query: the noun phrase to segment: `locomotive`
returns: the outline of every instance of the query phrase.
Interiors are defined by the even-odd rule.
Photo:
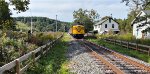
[[[74,25],[70,28],[69,32],[71,36],[72,35],[74,38],[78,39],[82,39],[84,37],[85,31],[85,27],[82,25],[78,25],[80,24],[76,25]]]

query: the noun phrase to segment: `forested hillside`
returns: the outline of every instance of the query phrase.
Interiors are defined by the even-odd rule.
[[[56,22],[55,24],[56,20],[47,18],[48,17],[32,17],[33,28],[34,30],[43,32],[46,31],[55,31],[56,29]],[[28,26],[30,26],[31,22],[31,17],[14,17],[14,20],[17,21],[18,21],[27,25]],[[68,30],[70,26],[71,23],[60,21],[57,20],[57,24],[58,28],[57,26],[58,30],[64,28],[65,25],[66,29],[67,30]]]

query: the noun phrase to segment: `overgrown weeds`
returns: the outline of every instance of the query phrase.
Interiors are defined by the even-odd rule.
[[[68,62],[66,57],[67,47],[67,41],[69,40],[68,37],[65,37],[57,43],[56,44],[54,47],[55,48],[50,49],[48,53],[35,63],[35,65],[31,67],[30,68],[27,72],[27,74],[68,74],[68,70],[67,63]]]
[[[27,32],[10,31],[4,31],[6,32],[1,32],[0,35],[0,59],[1,57],[0,62],[0,66],[4,65],[4,64],[8,63],[17,58],[35,49],[40,46],[45,44],[55,39],[56,39],[57,36],[53,37],[53,34],[56,34],[55,33],[51,34],[53,33],[45,32],[37,33],[33,33],[32,35],[27,33]],[[60,33],[56,33],[58,34],[59,34],[60,37]]]
[[[137,43],[139,44],[150,45],[150,39],[137,39],[131,34],[133,33],[125,33],[127,34],[122,34],[118,35],[120,34],[116,35],[106,34],[98,35],[97,33],[96,37],[99,39],[108,38],[121,40],[126,41]]]
[[[146,54],[140,53],[140,52],[135,50],[129,49],[119,46],[111,44],[108,43],[102,40],[93,39],[89,39],[89,41],[91,41],[97,44],[104,46],[113,50],[120,53],[133,57],[144,61],[150,63],[150,56],[149,56]]]

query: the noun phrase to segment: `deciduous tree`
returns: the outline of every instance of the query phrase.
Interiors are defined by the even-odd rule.
[[[10,0],[8,1],[4,0],[0,0],[0,28],[3,29],[12,29],[13,28],[13,24],[14,22],[12,17],[11,19],[11,15],[12,15],[10,8],[9,10],[9,6],[13,6],[14,8],[12,9],[17,11],[17,13],[24,12],[29,9],[28,4],[29,6],[29,0]]]
[[[99,16],[97,12],[94,10],[93,9],[89,10],[84,10],[81,8],[78,10],[73,12],[74,21],[75,23],[79,22],[83,24],[85,26],[86,32],[91,31],[93,29],[93,25],[95,21]]]

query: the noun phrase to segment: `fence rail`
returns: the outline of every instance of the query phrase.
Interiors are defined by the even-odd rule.
[[[43,55],[51,48],[55,45],[57,41],[63,37],[63,34],[55,40],[44,45],[26,54],[22,56],[17,59],[16,59],[13,61],[9,63],[4,65],[1,67],[0,68],[0,74],[3,74],[4,72],[13,68],[15,68],[16,74],[22,74],[26,69],[27,71],[27,69],[30,65],[36,61]],[[21,63],[22,62],[29,59],[31,57],[32,57],[31,61],[25,65],[25,66],[21,68],[21,65],[20,67]],[[41,54],[38,54],[39,53]]]
[[[139,43],[134,43],[126,41],[119,40],[111,39],[106,38],[105,40],[104,38],[104,40],[114,44],[115,45],[119,45],[127,48],[128,50],[129,48],[132,49],[145,53],[147,53],[150,57],[150,46],[146,45],[138,44]]]

